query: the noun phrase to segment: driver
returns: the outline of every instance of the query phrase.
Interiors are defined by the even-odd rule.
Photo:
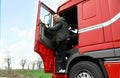
[[[62,70],[66,68],[65,53],[65,52],[67,48],[67,43],[69,39],[70,34],[68,28],[69,30],[69,25],[63,17],[59,17],[61,16],[57,14],[54,14],[53,19],[54,23],[53,21],[54,25],[53,27],[48,27],[46,24],[46,28],[47,28],[55,32],[54,37],[55,35],[55,41],[57,45],[56,52],[57,66],[57,70],[59,70],[59,72],[65,72],[65,70]]]

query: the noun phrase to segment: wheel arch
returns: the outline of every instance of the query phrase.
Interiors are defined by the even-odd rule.
[[[102,68],[102,73],[104,74],[104,78],[108,78],[108,76],[104,66],[104,60],[102,59],[97,59],[93,57],[86,55],[82,54],[84,55],[80,55],[79,52],[77,52],[73,54],[69,59],[67,63],[66,70],[67,72],[65,73],[69,74],[69,72],[74,65],[81,61],[88,61],[92,62],[96,64],[100,67],[101,70]]]

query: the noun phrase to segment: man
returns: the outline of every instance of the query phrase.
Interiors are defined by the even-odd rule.
[[[67,48],[67,44],[70,34],[68,29],[69,27],[69,25],[63,17],[60,17],[60,15],[56,14],[53,16],[54,25],[55,26],[51,27],[46,26],[47,28],[54,31],[55,35],[55,41],[57,45],[56,51],[57,49],[56,56],[57,63],[56,67],[57,65],[57,70],[61,72],[65,72],[61,70],[64,69],[65,69],[66,65],[65,56],[65,52]]]

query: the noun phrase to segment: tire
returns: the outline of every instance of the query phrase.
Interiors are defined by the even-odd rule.
[[[69,73],[68,78],[104,78],[104,77],[99,67],[95,64],[91,62],[87,61],[84,61],[80,62],[74,65],[71,69]]]

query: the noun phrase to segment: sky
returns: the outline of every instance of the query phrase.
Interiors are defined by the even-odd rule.
[[[1,1],[0,4],[0,69],[4,69],[7,65],[4,60],[6,57],[10,57],[11,59],[11,66],[13,69],[17,69],[21,68],[20,64],[20,60],[23,59],[27,59],[29,64],[30,60],[31,61],[37,60],[39,56],[40,60],[41,59],[39,55],[38,54],[34,52],[34,44],[35,30],[36,20],[37,14],[38,0],[0,0]],[[55,11],[57,9],[58,3],[61,1],[59,0],[42,0],[42,2],[43,2]]]

